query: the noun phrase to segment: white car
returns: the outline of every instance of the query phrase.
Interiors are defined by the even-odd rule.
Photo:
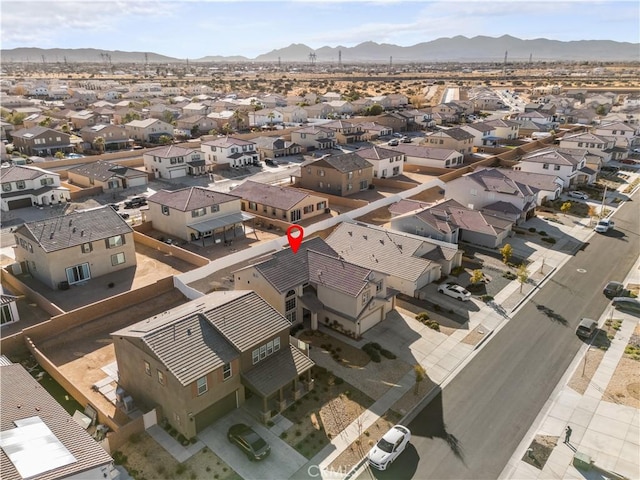
[[[615,224],[613,220],[607,219],[603,219],[599,221],[598,222],[595,227],[594,230],[599,233],[605,233],[614,228]]]
[[[471,293],[462,287],[456,284],[452,283],[446,283],[438,286],[438,292],[459,300],[463,301],[467,301],[471,299]]]
[[[386,433],[368,453],[368,461],[371,466],[379,470],[385,470],[404,450],[409,442],[411,437],[410,430],[401,425],[395,425]]]
[[[568,196],[575,198],[586,200],[590,197],[585,193],[580,191],[570,191],[568,194]]]

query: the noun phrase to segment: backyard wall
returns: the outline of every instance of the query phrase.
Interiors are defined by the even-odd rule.
[[[301,191],[306,192],[313,195],[322,197],[327,199],[331,208],[335,210],[333,207],[337,205],[352,208],[360,208],[369,204],[367,201],[333,195],[322,192],[318,192],[302,188],[296,187]]]
[[[2,276],[2,283],[8,285],[15,294],[20,294],[25,295],[27,299],[52,316],[57,316],[66,312],[54,304],[42,295],[23,283],[6,268],[2,268],[0,271],[0,275]]]
[[[199,267],[203,266],[209,263],[209,259],[206,258],[174,245],[170,245],[155,239],[140,232],[134,229],[134,241],[141,244],[173,256],[179,259],[196,266]]]

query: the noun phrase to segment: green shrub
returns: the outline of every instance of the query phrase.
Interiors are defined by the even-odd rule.
[[[113,460],[116,465],[126,465],[128,459],[129,458],[120,451],[115,451],[112,455]]]
[[[427,312],[421,312],[415,316],[415,319],[423,323],[427,320],[429,320],[429,316]]]
[[[505,271],[502,276],[507,279],[510,280],[514,280],[518,277],[513,272],[509,271]],[[544,238],[543,239],[544,241]]]
[[[431,320],[429,321],[428,321],[426,325],[430,328],[436,331],[440,331],[440,326],[438,322]]]
[[[453,268],[451,272],[451,275],[456,276],[458,276],[464,272],[464,267],[460,266]]]
[[[491,301],[495,298],[493,296],[489,295],[483,295],[481,298],[482,301],[487,302]]]
[[[176,468],[176,474],[179,475],[183,474],[187,469],[187,466],[183,464],[178,464]]]

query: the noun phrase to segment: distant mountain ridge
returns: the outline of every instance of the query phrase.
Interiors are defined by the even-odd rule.
[[[337,46],[333,47],[325,46],[315,49],[303,44],[295,44],[260,55],[252,59],[241,56],[208,56],[197,59],[189,59],[189,62],[295,62],[310,62],[310,54],[315,53],[317,63],[337,63],[340,55],[343,63],[374,62],[378,63],[437,62],[447,61],[470,62],[502,62],[507,51],[508,61],[528,61],[530,54],[534,61],[640,61],[640,44],[605,40],[558,41],[542,38],[531,40],[524,40],[507,35],[499,37],[478,36],[471,38],[460,36],[442,38],[405,47],[391,44],[380,44],[369,41],[350,47]],[[187,58],[175,58],[150,52],[130,52],[105,50],[89,48],[77,49],[62,49],[17,48],[0,50],[4,62],[41,62],[43,55],[47,63],[66,62],[80,63],[89,62],[98,63],[108,61],[108,55],[112,63],[187,63]]]

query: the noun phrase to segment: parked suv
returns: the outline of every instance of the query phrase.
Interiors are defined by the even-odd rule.
[[[598,233],[605,233],[614,228],[615,224],[613,220],[607,219],[603,219],[599,221],[598,222],[593,230]]]
[[[145,197],[134,197],[129,200],[124,201],[124,208],[127,209],[133,208],[137,208],[141,206],[147,205],[147,201]]]
[[[614,281],[609,281],[603,290],[603,293],[606,297],[611,298],[623,296],[624,289],[624,285],[622,283]]]
[[[576,336],[587,339],[591,338],[597,328],[597,321],[587,318],[582,318],[579,324],[576,329]]]

